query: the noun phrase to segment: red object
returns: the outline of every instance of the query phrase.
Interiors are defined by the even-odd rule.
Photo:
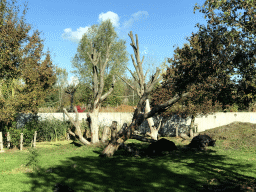
[[[83,112],[87,109],[85,108],[80,109],[82,108],[78,105],[79,106],[76,106],[78,113],[82,113]]]

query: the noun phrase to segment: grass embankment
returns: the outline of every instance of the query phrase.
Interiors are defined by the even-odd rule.
[[[176,143],[179,149],[178,151],[160,157],[150,158],[145,157],[139,158],[128,156],[130,155],[120,149],[112,158],[103,158],[97,157],[105,146],[85,146],[75,145],[68,141],[56,142],[47,142],[37,143],[37,147],[36,151],[39,161],[37,165],[38,171],[34,170],[30,167],[25,166],[28,162],[28,157],[33,158],[32,152],[28,152],[26,148],[22,151],[16,150],[10,150],[0,154],[0,191],[16,192],[35,191],[53,191],[53,186],[57,183],[64,183],[73,189],[78,192],[87,191],[155,191],[199,191],[203,185],[209,185],[208,189],[213,188],[225,191],[234,191],[235,188],[241,191],[252,191],[255,186],[256,170],[256,125],[243,123],[234,123],[229,125],[213,129],[205,132],[217,139],[216,147],[210,147],[204,152],[186,151],[184,147],[189,141],[183,141],[179,138],[168,138]],[[145,147],[149,144],[133,140],[127,140],[143,147]],[[205,188],[201,191],[207,191]]]

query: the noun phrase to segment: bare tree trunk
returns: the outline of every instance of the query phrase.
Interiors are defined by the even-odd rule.
[[[151,133],[147,132],[146,135],[150,136],[152,139],[157,140],[159,139],[157,139],[158,137],[158,132],[161,126],[162,121],[160,121],[158,128],[155,128],[155,125],[154,127],[150,127]]]
[[[109,157],[113,156],[116,151],[118,150],[119,146],[123,143],[128,139],[131,137],[131,127],[132,123],[127,129],[127,126],[123,126],[119,132],[117,133],[116,138],[111,141],[107,147],[103,150],[100,156],[103,157]]]
[[[91,123],[90,127],[91,131],[91,141],[92,143],[96,143],[99,142],[99,135],[98,133],[99,129],[98,120],[99,110],[99,106],[97,109],[96,107],[90,115],[91,119]]]
[[[195,119],[194,115],[193,114],[191,118],[190,131],[190,138],[191,138],[195,137],[193,135],[193,131]]]
[[[146,113],[147,113],[151,110],[150,109],[149,99],[146,99],[145,112]],[[151,117],[147,119],[148,123],[151,129],[152,126],[153,128],[154,126],[153,118]]]
[[[111,130],[111,142],[116,142],[117,128],[117,121],[112,121]]]
[[[157,129],[154,124],[153,119],[152,117],[151,117],[147,119],[149,127],[150,127],[150,133],[148,132],[145,134],[151,137],[152,139],[157,140],[158,136],[158,132],[161,126],[161,120],[159,125]],[[151,112],[150,111],[150,106],[148,98],[146,101],[145,109],[145,113]]]
[[[68,113],[66,109],[64,108],[63,107],[64,112],[69,118],[71,122],[75,127],[75,133],[74,133],[69,129],[68,131],[70,132],[68,133],[79,139],[80,142],[86,145],[90,145],[90,142],[85,139],[82,134],[80,127],[79,119],[79,115],[77,111],[77,109],[75,106],[74,109],[76,113],[76,118],[74,121],[73,119]]]

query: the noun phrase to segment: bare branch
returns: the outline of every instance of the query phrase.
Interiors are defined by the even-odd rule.
[[[76,137],[75,133],[73,133],[70,129],[70,127],[68,130],[69,134],[70,134],[75,137]]]
[[[81,133],[80,127],[79,123],[78,116],[77,108],[75,106],[74,108],[76,112],[76,121],[74,121],[73,117],[70,116],[65,108],[63,108],[64,113],[68,116],[71,122],[75,127],[76,128],[75,137],[77,137],[78,135],[79,140],[84,144],[90,145],[91,143],[85,139],[83,137]],[[74,136],[72,131],[70,130],[69,129],[69,133]]]
[[[128,32],[128,35],[131,39],[132,43],[130,45],[133,47],[134,51],[134,52],[138,50],[136,49],[133,37],[133,34],[131,30],[129,34]]]
[[[93,65],[97,65],[97,64],[99,61],[101,53],[97,53],[96,48],[95,50],[92,46],[92,42],[91,45],[91,55],[88,51],[87,54],[89,57]]]
[[[109,51],[111,46],[111,42],[108,47],[108,44],[107,46],[106,59],[104,64],[103,65],[102,67],[101,65],[100,74],[100,83],[99,94],[97,95],[101,96],[103,91],[104,85],[104,74],[105,70],[109,57]]]
[[[140,81],[141,81],[142,77],[138,67],[134,59],[133,55],[131,55],[131,58],[137,74],[139,78],[138,84]]]
[[[79,115],[77,109],[77,107],[76,106],[72,107],[74,108],[76,115],[75,122],[78,123],[80,122],[78,121],[79,119]]]
[[[135,34],[136,40],[137,54],[139,51],[139,47],[138,36],[139,35]],[[138,57],[138,59],[141,59],[139,57]],[[137,62],[138,61],[140,60],[137,60]]]
[[[157,76],[158,78],[160,71],[158,67],[157,70],[155,74],[155,75],[152,76],[151,83],[148,84],[148,89],[145,91],[149,92],[152,91],[153,88],[156,83],[160,81],[157,81],[162,79],[162,76],[160,76],[157,80]]]
[[[108,92],[105,93],[100,99],[100,101],[102,101],[109,95],[110,95],[114,88],[114,85],[116,81],[115,77],[113,75],[113,82],[111,87]]]
[[[127,67],[128,70],[131,74],[136,82],[138,82],[139,85],[139,80],[137,78],[129,68]]]
[[[67,115],[73,125],[76,125],[76,123],[73,118],[73,117],[70,116],[65,108],[63,108],[64,113]]]
[[[132,89],[136,91],[134,87],[127,81],[120,76],[116,75],[121,79]]]
[[[145,77],[147,77],[147,73],[149,72],[149,69],[148,69],[145,74]]]
[[[163,76],[162,75],[155,81],[160,82],[163,78]]]
[[[147,90],[146,83],[144,81],[144,85],[142,86],[144,86],[144,90]]]
[[[144,59],[144,57],[145,59],[144,54],[141,62],[141,66],[142,66]],[[141,70],[142,70],[142,69],[141,68]]]
[[[101,57],[101,52],[97,53],[97,51],[92,45],[92,41],[91,44],[91,55],[88,51],[87,53],[93,65],[93,79],[94,86],[93,84],[94,90],[94,106],[98,105],[103,91],[104,85],[104,74],[106,66],[108,62],[109,57],[109,53],[111,45],[111,42],[109,45],[105,45],[107,46],[106,57],[105,61],[102,65],[100,55]],[[98,74],[98,67],[100,70],[100,74]],[[100,81],[100,85],[98,87],[98,81],[99,81]],[[98,80],[98,79],[98,75],[100,79]]]
[[[143,74],[142,64],[144,60],[144,55],[142,61],[140,61],[139,45],[138,35],[136,33],[135,37],[136,35],[136,45],[137,49],[135,55],[137,63],[137,65],[139,69],[140,74],[142,78],[143,79],[139,79],[141,80],[141,85],[143,85],[145,80],[144,78],[145,78]]]
[[[94,82],[93,80],[94,84],[93,86],[94,90],[94,100],[95,100],[98,94],[98,69],[97,65],[100,60],[101,53],[97,53],[96,49],[92,47],[92,41],[91,44],[91,55],[88,51],[87,54],[89,57],[93,65],[93,74]]]
[[[171,99],[164,103],[156,106],[148,113],[144,114],[144,119],[146,119],[154,116],[156,113],[165,111],[166,110],[182,98],[189,96],[190,92],[188,92],[181,95],[181,96],[177,94]]]
[[[140,89],[138,87],[137,89],[137,93],[140,98],[142,95],[142,93]]]
[[[145,77],[143,73],[142,64],[144,59],[144,55],[142,61],[137,61],[138,63],[139,70],[143,78],[143,82],[145,79]],[[138,59],[140,56],[139,51],[137,54],[138,54]],[[137,35],[137,34],[136,33],[136,35]]]
[[[163,118],[162,120],[161,118],[159,125],[157,129],[158,132],[161,126]]]

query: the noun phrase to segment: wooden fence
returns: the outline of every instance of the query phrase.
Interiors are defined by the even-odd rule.
[[[1,131],[0,133],[0,152],[4,152],[3,145],[3,136]],[[36,141],[37,131],[35,131],[33,140],[31,142],[31,147],[36,147]],[[7,147],[9,150],[10,146],[11,140],[9,132],[7,132]],[[23,133],[21,133],[20,136],[20,145],[19,143],[20,147],[21,152],[23,148]]]

